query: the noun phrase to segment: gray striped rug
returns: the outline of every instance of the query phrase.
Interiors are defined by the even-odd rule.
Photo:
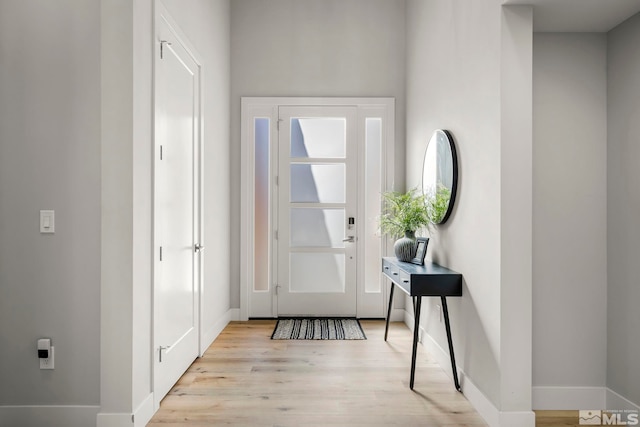
[[[292,319],[280,319],[277,323],[271,338],[275,340],[362,340],[367,339],[358,319],[312,318],[294,318]]]

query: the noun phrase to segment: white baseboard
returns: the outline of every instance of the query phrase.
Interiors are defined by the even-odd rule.
[[[408,328],[413,331],[414,323],[414,316],[407,311],[406,310],[402,310],[403,314],[403,319]]]
[[[134,411],[134,427],[145,427],[151,419],[156,411],[154,407],[154,394],[150,393],[143,401]]]
[[[120,427],[133,426],[132,414],[108,413],[104,413],[102,414],[98,414],[96,425],[96,427]]]
[[[503,425],[506,426],[512,426],[509,424],[501,424],[501,415],[498,409],[466,375],[458,366],[456,366],[461,387],[463,393],[467,399],[488,424],[495,427]],[[441,368],[451,380],[453,385],[453,373],[448,349],[446,352],[429,334],[423,334],[422,343],[428,353],[434,358]]]
[[[122,413],[98,413],[97,418],[96,427],[123,427],[134,426],[132,414]]]
[[[575,410],[598,409],[623,410],[631,410],[640,411],[640,406],[632,402],[623,396],[607,387],[549,387],[535,386],[532,388],[533,394],[533,409],[540,410]]]
[[[100,406],[85,406],[56,405],[52,406],[0,406],[0,426],[7,427],[27,427],[33,426],[62,427],[86,427],[95,425],[96,421],[96,416],[99,410]]]
[[[222,331],[226,327],[230,321],[235,321],[239,319],[240,315],[240,310],[237,308],[232,308],[222,315],[208,331],[204,331],[202,335],[201,346],[200,351],[200,355],[202,355],[218,336]]]
[[[392,308],[390,319],[391,322],[406,322],[405,316],[407,312],[403,309]]]
[[[133,414],[123,413],[98,413],[96,420],[96,427],[125,427],[129,426],[134,427],[142,427],[146,426],[156,412],[157,408],[154,408],[154,394],[150,393],[134,411]]]
[[[632,402],[623,396],[614,391],[607,387],[606,392],[606,404],[603,409],[618,410],[634,410],[640,412],[640,405]]]
[[[606,400],[606,391],[605,387],[560,387],[534,386],[532,389],[532,405],[534,410],[569,410],[592,409],[601,409],[605,408]]]
[[[515,411],[511,412],[500,412],[500,421],[499,426],[504,427],[535,427],[535,413],[532,411]]]
[[[510,412],[501,412],[467,376],[463,370],[456,366],[461,387],[463,393],[466,398],[490,427],[535,427],[535,413],[532,411]],[[435,360],[451,380],[453,385],[453,373],[448,349],[446,350],[439,345],[429,334],[424,333],[422,336],[422,344],[426,350]],[[414,326],[414,316],[406,311],[404,313],[404,322],[412,331]]]
[[[497,408],[471,380],[467,377],[463,371],[458,370],[461,387],[463,393],[467,399],[489,426],[494,427],[501,427],[499,426],[512,427],[507,424],[501,424],[502,421],[500,412]],[[437,359],[441,367],[444,363],[439,361],[442,356],[438,356]],[[434,340],[429,336],[430,341]],[[445,357],[448,359],[448,352]],[[530,426],[534,427],[534,423]]]

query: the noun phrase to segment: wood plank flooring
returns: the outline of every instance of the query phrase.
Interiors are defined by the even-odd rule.
[[[363,341],[279,341],[270,339],[276,321],[252,321],[230,323],[202,357],[195,361],[166,397],[148,427],[248,426],[252,427],[273,426],[291,427],[330,426],[482,426],[486,425],[462,394],[454,390],[453,382],[419,345],[415,389],[412,393],[408,386],[412,335],[404,323],[391,323],[388,342],[384,342],[384,321],[360,321],[368,339]],[[578,427],[578,411],[536,411],[536,427]]]
[[[486,426],[484,422],[462,394],[456,391],[452,381],[420,346],[418,352],[415,391],[408,388],[412,335],[404,323],[391,324],[388,342],[383,341],[384,321],[361,321],[367,340],[357,341],[279,341],[270,339],[276,321],[251,321],[230,323],[203,356],[195,362],[164,399],[159,410],[147,426],[152,427],[229,425],[258,427],[265,426],[422,426]]]
[[[582,427],[579,423],[579,410],[536,410],[536,427]]]

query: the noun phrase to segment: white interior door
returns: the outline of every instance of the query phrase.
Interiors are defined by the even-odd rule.
[[[356,107],[283,107],[279,108],[278,226],[277,231],[278,263],[276,283],[278,315],[356,316],[356,303],[357,237],[355,223],[357,204],[357,158]]]
[[[199,196],[200,168],[199,156],[200,138],[200,68],[183,45],[165,16],[161,14],[157,22],[157,48],[155,62],[155,198],[154,235],[155,239],[153,336],[154,350],[154,394],[156,406],[198,355],[199,325],[199,272],[200,254],[196,250],[200,240]]]

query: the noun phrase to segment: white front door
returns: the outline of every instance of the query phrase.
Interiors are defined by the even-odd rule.
[[[242,175],[241,186],[240,305],[241,319],[295,315],[381,317],[386,315],[387,288],[382,279],[380,259],[388,245],[378,230],[382,191],[393,188],[394,170],[394,100],[389,98],[252,98],[242,98],[241,159]]]
[[[157,20],[157,45],[155,63],[155,113],[154,246],[155,251],[153,300],[154,392],[156,408],[160,401],[198,355],[199,325],[199,277],[200,254],[194,248],[200,241],[199,195],[200,169],[199,155],[200,139],[200,68],[176,35],[166,16],[161,13]]]
[[[281,106],[279,110],[279,156],[278,191],[279,197],[277,239],[278,253],[277,282],[276,287],[278,316],[308,315],[337,316],[355,316],[357,308],[356,296],[357,240],[355,221],[357,217],[357,134],[356,129],[357,107],[301,107]]]

